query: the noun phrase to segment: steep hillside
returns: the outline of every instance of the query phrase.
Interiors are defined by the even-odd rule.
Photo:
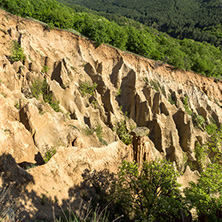
[[[191,70],[207,76],[212,76],[220,79],[222,71],[222,52],[220,47],[216,47],[206,42],[201,43],[188,39],[178,40],[156,30],[136,22],[126,21],[123,26],[92,13],[78,12],[64,5],[59,3],[55,0],[22,0],[2,0],[0,3],[0,7],[11,13],[24,17],[30,17],[38,20],[47,23],[48,29],[52,29],[54,27],[71,30],[76,33],[76,31],[89,38],[95,41],[96,45],[98,46],[103,43],[109,44],[120,49],[129,51],[151,59],[163,61],[165,63],[171,64],[177,68],[185,70]]]
[[[131,0],[119,1],[121,0],[98,0],[94,1],[84,0],[57,0],[77,10],[85,11],[86,9],[77,7],[80,5],[96,11],[109,19],[113,19],[118,22],[120,15],[134,20],[149,26],[152,26],[157,29],[166,32],[177,39],[190,38],[199,41],[206,41],[220,47],[222,39],[221,36],[222,31],[221,26],[222,16],[221,18],[222,0],[215,1],[191,0],[155,0],[157,1],[149,0],[141,0],[136,2]]]
[[[36,221],[53,220],[53,207],[55,215],[60,213],[60,205],[64,210],[69,204],[77,209],[84,194],[78,186],[83,181],[82,172],[106,169],[114,173],[123,160],[136,160],[139,164],[144,160],[153,160],[161,158],[170,160],[180,172],[185,172],[185,177],[179,178],[185,185],[196,176],[187,165],[191,166],[192,170],[201,170],[195,152],[195,143],[204,144],[209,136],[204,128],[208,125],[213,123],[219,126],[222,122],[222,83],[195,73],[178,70],[171,66],[122,51],[103,44],[98,47],[90,40],[67,31],[55,29],[51,30],[45,25],[35,21],[18,17],[1,10],[0,15],[0,120],[0,166],[2,186],[10,189],[9,198],[4,201],[11,205],[8,217],[14,214],[19,221]]]

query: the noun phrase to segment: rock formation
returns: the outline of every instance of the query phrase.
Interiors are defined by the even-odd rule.
[[[196,142],[205,143],[208,134],[199,127],[194,126],[191,113],[195,116],[202,116],[207,124],[214,122],[218,125],[222,123],[222,83],[195,73],[176,69],[172,66],[131,54],[103,44],[97,47],[90,40],[67,31],[58,29],[48,30],[45,24],[11,15],[1,10],[0,15],[0,109],[0,148],[1,156],[0,169],[2,173],[2,186],[13,186],[12,193],[16,206],[16,217],[24,221],[49,220],[53,219],[52,207],[60,205],[64,207],[70,202],[74,205],[78,205],[78,198],[80,194],[71,192],[82,180],[82,174],[85,169],[94,170],[109,169],[111,173],[116,171],[122,160],[135,160],[139,163],[143,160],[154,160],[160,158],[165,158],[175,163],[176,168],[187,175],[188,180],[192,179],[192,172],[189,168],[185,169],[184,156],[187,155],[188,160],[195,163],[196,159],[194,151]],[[48,85],[47,91],[52,97],[54,102],[59,101],[59,112],[55,112],[41,93],[37,99],[33,95],[33,84],[37,81],[41,82],[45,80]],[[125,122],[128,133],[133,132],[133,144],[125,145],[118,137],[116,129],[121,121]],[[13,41],[19,43],[24,51],[25,61],[12,61]],[[93,93],[87,92],[87,86],[90,90],[94,84],[95,88]],[[138,132],[142,126],[147,133]],[[181,181],[187,181],[183,177]]]

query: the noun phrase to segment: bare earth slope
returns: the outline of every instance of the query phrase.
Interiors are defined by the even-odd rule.
[[[44,24],[14,16],[0,9],[0,141],[0,166],[2,185],[11,187],[11,198],[14,202],[12,210],[19,221],[53,220],[52,206],[59,212],[59,206],[66,207],[67,203],[78,207],[81,194],[77,187],[83,181],[82,174],[85,169],[97,171],[107,169],[111,172],[115,172],[123,159],[136,160],[139,164],[143,160],[154,160],[160,158],[166,158],[174,162],[176,167],[181,171],[186,171],[186,178],[179,178],[185,184],[195,176],[187,166],[185,170],[185,160],[196,164],[196,158],[194,152],[195,142],[204,143],[207,138],[207,133],[200,127],[194,127],[191,115],[187,114],[185,102],[192,113],[203,117],[206,124],[213,122],[222,124],[222,83],[218,82],[195,73],[176,70],[171,66],[147,59],[104,45],[97,47],[90,40],[72,33],[55,29],[50,31]],[[60,101],[60,112],[55,112],[48,103],[44,102],[41,95],[38,100],[32,96],[31,88],[36,79],[42,80],[46,78],[54,99]],[[116,133],[116,129],[121,120],[125,120],[129,132],[137,127],[147,127],[149,131],[149,136],[140,135],[134,138],[133,143],[127,146],[121,141]],[[25,62],[14,62],[10,60],[13,40],[19,42],[24,50],[26,58]],[[83,94],[79,88],[84,81],[88,84],[98,83],[94,95]],[[48,151],[57,152],[47,163],[43,160]],[[103,133],[98,136],[95,132],[88,136],[89,130],[101,128]]]

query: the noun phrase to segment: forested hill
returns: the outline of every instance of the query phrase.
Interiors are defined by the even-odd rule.
[[[0,0],[0,7],[14,14],[24,17],[31,17],[44,22],[47,23],[48,29],[55,27],[66,29],[73,29],[95,41],[97,47],[104,42],[120,49],[130,51],[151,59],[158,60],[172,65],[179,69],[190,70],[209,76],[220,77],[222,76],[222,52],[221,47],[217,47],[205,42],[201,43],[188,39],[179,40],[173,38],[166,34],[141,24],[134,26],[127,23],[124,25],[119,25],[113,21],[109,21],[103,17],[90,13],[82,12],[78,12],[64,5],[59,3],[55,0]]]
[[[112,17],[117,21],[119,15],[125,16],[140,22],[146,25],[155,27],[159,30],[166,32],[172,36],[180,39],[187,38],[191,38],[198,41],[206,41],[217,46],[221,45],[222,41],[222,0],[141,0],[137,1],[131,0],[97,0],[93,1],[89,0],[57,0],[69,5],[78,4],[103,13],[108,19]],[[116,14],[116,19],[111,14]]]

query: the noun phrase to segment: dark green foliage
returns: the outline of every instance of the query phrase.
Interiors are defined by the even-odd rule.
[[[50,31],[50,27],[69,28],[74,29],[94,40],[97,47],[102,43],[107,43],[119,48],[128,50],[146,57],[157,60],[161,60],[175,66],[177,68],[198,72],[208,76],[220,76],[222,72],[222,52],[220,47],[216,47],[205,42],[201,43],[189,39],[179,40],[174,39],[169,36],[154,29],[141,24],[124,18],[116,17],[119,24],[92,13],[86,13],[81,9],[76,10],[82,12],[78,12],[53,0],[38,1],[30,0],[0,0],[0,6],[12,13],[26,17],[32,17],[48,24],[46,30]],[[152,2],[153,11],[154,10],[164,6],[164,12],[168,10],[165,9],[172,4],[170,1],[159,2]],[[185,13],[191,13],[186,9],[196,8],[196,4],[191,4],[183,9],[183,5],[181,1],[178,6]],[[145,15],[147,10],[145,2],[141,1],[139,5],[136,1],[132,3],[136,8],[144,3],[143,8]],[[172,22],[174,18],[173,14],[167,15],[167,20]],[[222,26],[218,25],[218,29],[212,30],[216,33]],[[173,22],[176,26],[181,23],[177,22]],[[126,2],[124,3],[121,1],[123,5],[127,8]],[[134,9],[131,9],[132,14],[136,12]],[[194,0],[189,0],[190,4]],[[160,15],[162,16],[161,8],[160,10]],[[153,20],[152,24],[156,22]],[[220,32],[222,37],[222,31]]]
[[[21,46],[18,42],[13,40],[11,50],[12,56],[11,54],[10,59],[12,62],[21,61],[23,61],[21,62],[25,61],[25,55],[23,50]]]
[[[205,41],[218,46],[222,43],[222,30],[221,26],[222,18],[221,12],[222,8],[222,0],[215,1],[189,0],[177,0],[173,1],[167,0],[168,1],[160,0],[143,0],[137,1],[127,0],[123,1],[119,0],[111,0],[107,1],[99,0],[92,1],[88,0],[59,0],[75,9],[77,11],[92,11],[80,7],[74,4],[78,4],[97,11],[97,14],[101,15],[122,25],[126,22],[136,24],[130,20],[131,19],[153,27],[159,30],[166,32],[172,36],[180,39],[187,38],[191,38],[198,41]],[[129,19],[120,16],[120,15],[128,17]]]
[[[186,213],[186,204],[179,190],[179,185],[176,179],[178,175],[175,171],[171,163],[165,161],[161,161],[143,162],[142,168],[140,171],[138,165],[134,162],[132,163],[124,161],[118,173],[116,182],[115,187],[115,191],[113,196],[116,205],[119,205],[119,208],[122,209],[124,215],[125,221],[180,221],[181,214],[180,212],[184,210]]]
[[[219,126],[211,135],[209,140],[208,141],[206,145],[208,149],[209,155],[209,157],[212,163],[219,162],[221,165],[222,161],[221,162],[222,158],[222,125]]]
[[[198,221],[222,221],[222,167],[221,163],[222,151],[221,152],[222,144],[222,130],[221,128],[214,131],[207,143],[203,145],[196,144],[195,151],[195,155],[199,166],[200,176],[197,183],[191,182],[189,187],[185,189],[186,198],[189,202],[192,208],[196,208],[199,219]],[[209,157],[211,163],[206,166],[206,157]]]
[[[194,182],[190,182],[190,187],[185,189],[186,198],[190,201],[192,207],[195,207],[197,211],[199,217],[199,221],[222,221],[222,168],[221,164],[213,163],[215,164],[209,164],[206,169],[202,172],[198,181],[196,184]]]

